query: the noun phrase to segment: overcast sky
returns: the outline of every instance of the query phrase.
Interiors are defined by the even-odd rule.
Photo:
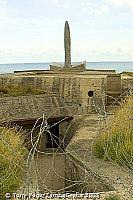
[[[64,61],[64,24],[67,19],[69,22],[71,31],[72,49],[72,61],[124,61],[133,60],[133,0],[0,0],[0,63],[35,62]]]

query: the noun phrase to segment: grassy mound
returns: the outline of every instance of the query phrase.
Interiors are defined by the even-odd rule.
[[[129,75],[129,76],[133,76],[133,72],[128,72],[124,71],[123,73],[122,71],[122,74]]]
[[[25,148],[23,146],[23,142],[21,134],[16,128],[12,128],[0,127],[0,193],[1,199],[4,199],[5,195],[6,191],[7,192],[11,193],[16,191],[22,183],[24,170],[25,168],[25,162],[24,158],[27,152]]]
[[[109,118],[103,126],[100,134],[94,143],[93,150],[94,155],[100,158],[102,158],[106,160],[112,160],[121,165],[130,169],[133,169],[133,95],[132,95],[126,99],[122,104],[120,108],[117,110],[113,116]]]
[[[12,85],[6,85],[4,86],[0,86],[0,96],[18,96],[31,95],[35,95],[44,94],[45,92],[43,89],[35,87],[36,86],[30,86],[14,85],[10,86]]]

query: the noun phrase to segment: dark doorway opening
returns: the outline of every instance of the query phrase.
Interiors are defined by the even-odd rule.
[[[37,145],[38,150],[43,151],[47,148],[58,148],[59,144],[60,144],[59,133],[59,123],[56,123],[60,120],[61,120],[60,118],[52,119],[52,118],[48,120],[47,128],[44,131],[40,138],[38,146]],[[11,126],[9,127],[16,127],[20,128],[25,131],[24,134],[24,141],[25,145],[29,151],[32,147],[31,140],[31,130],[32,130],[34,125],[36,121],[35,119],[32,120],[24,120],[11,122],[9,125]],[[33,145],[36,141],[40,130],[40,126],[42,123],[42,119],[40,119],[36,125],[36,126],[33,132],[32,133],[32,137]]]
[[[46,148],[58,148],[59,144],[59,124],[54,125],[56,124],[48,124],[50,125],[50,129],[49,130],[46,134]]]

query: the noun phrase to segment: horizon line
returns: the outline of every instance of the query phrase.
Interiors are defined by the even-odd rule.
[[[8,63],[10,62],[6,63],[0,63],[0,65],[2,65],[6,64],[4,65],[9,64],[39,64],[43,63],[41,64],[45,63],[49,63],[47,64],[52,63],[54,63],[55,61],[43,61],[39,62],[40,61],[36,62],[14,62]],[[108,60],[104,61],[85,61],[87,63],[101,63],[99,62],[103,63],[106,62],[104,63],[109,62],[111,63],[112,62],[119,62],[117,63],[124,62],[133,62],[133,60],[122,60],[124,61],[120,60],[122,61],[118,60]],[[72,61],[72,63],[79,63],[84,62],[84,61]],[[65,63],[62,61],[57,61],[55,62],[58,63]]]

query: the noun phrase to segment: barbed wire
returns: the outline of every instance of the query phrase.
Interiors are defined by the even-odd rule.
[[[93,99],[93,103],[95,107],[95,109],[99,117],[100,120],[102,115],[100,114],[102,113],[98,111],[102,111],[103,112],[105,116],[107,116],[107,112],[105,110],[105,105],[102,106],[104,106],[104,110],[99,107],[95,104],[94,100]],[[47,130],[47,132],[49,132],[52,142],[53,144],[53,141],[56,142],[54,138],[53,139],[53,134],[51,134],[51,132]],[[119,102],[120,104],[119,99],[123,96],[121,95],[122,96],[116,99],[117,98],[113,98],[115,99],[115,103]],[[46,127],[48,130],[47,124],[48,124],[46,120],[45,121],[45,125],[47,126],[44,126],[44,130],[46,131]],[[125,95],[125,93],[129,92],[127,91],[122,94]],[[61,143],[63,141],[60,141],[60,138],[58,138]],[[55,124],[51,126],[54,126],[58,123]],[[56,154],[56,152],[52,152],[55,154]],[[103,98],[102,101],[104,104]],[[44,153],[46,152],[42,152],[40,153]],[[53,167],[54,173],[55,171]],[[61,177],[59,178],[63,178],[65,177]],[[60,123],[60,122],[61,121],[57,122]],[[56,174],[58,175],[57,172]],[[38,152],[40,152],[39,150]],[[112,104],[113,106],[113,103]],[[32,146],[33,148],[33,145]],[[54,160],[54,157],[53,158]],[[46,177],[45,178],[46,180]]]
[[[49,192],[53,192],[51,189],[46,187],[45,181],[48,177],[48,176],[51,171],[55,173],[56,176],[65,181],[69,182],[69,186],[63,187],[55,191],[58,192],[65,191],[68,189],[70,189],[78,184],[78,186],[82,185],[81,192],[82,192],[86,189],[87,189],[88,182],[88,178],[90,177],[95,180],[96,177],[98,177],[100,182],[104,183],[105,179],[100,177],[99,177],[98,173],[94,171],[94,169],[90,167],[86,168],[87,161],[86,160],[86,155],[90,153],[90,150],[92,154],[92,147],[95,140],[95,137],[91,145],[91,151],[89,145],[87,149],[86,149],[82,160],[79,155],[76,151],[76,150],[69,150],[68,148],[66,152],[64,148],[61,147],[65,147],[68,145],[65,141],[65,139],[69,131],[73,124],[73,121],[71,121],[66,130],[64,134],[63,138],[61,138],[55,135],[51,132],[51,128],[56,126],[62,122],[70,118],[68,117],[63,117],[65,118],[59,120],[51,125],[48,123],[48,119],[55,113],[56,113],[58,109],[62,109],[67,108],[69,109],[70,106],[66,105],[65,106],[59,107],[53,111],[50,115],[46,117],[44,112],[42,117],[38,118],[33,126],[32,130],[30,132],[30,138],[31,148],[28,155],[27,160],[27,171],[26,182],[22,187],[22,188],[26,188],[29,192],[31,188],[31,184],[30,177],[33,170],[31,165],[35,165],[35,169],[36,179],[40,180],[41,182],[41,186],[37,184],[37,185],[34,186],[39,190],[41,189]],[[78,180],[72,180],[60,175],[56,169],[54,168],[54,164],[56,157],[59,154],[64,154],[64,156],[69,160],[68,164],[69,166],[71,162],[72,163],[84,172],[84,176],[82,179]],[[96,98],[92,98],[92,104],[86,106],[89,108],[93,107],[97,117],[98,117],[97,126],[95,132],[98,132],[100,129],[101,120],[104,118],[106,125],[108,122],[108,113],[106,110],[106,106],[103,95],[104,94],[100,93],[102,101],[102,106],[100,107],[96,104],[95,99]],[[44,177],[41,177],[39,168],[37,160],[38,154],[51,155],[52,159],[51,160],[51,166],[50,166],[48,171],[45,175]],[[39,142],[41,141],[41,137],[45,135],[46,137],[46,134],[49,134],[51,141],[51,152],[41,151],[39,149]],[[111,104],[113,107],[116,103],[117,104],[121,105],[121,100],[124,96],[131,95],[132,93],[132,88],[130,84],[128,88],[127,86],[127,90],[122,93],[119,97],[115,98],[109,95],[105,95],[105,96],[113,99],[114,100]],[[90,116],[90,112],[89,114],[86,113],[78,114],[79,113],[75,114],[74,118]],[[123,154],[126,159],[128,160],[125,161],[129,163],[132,161],[128,159],[126,154],[123,150]],[[39,127],[39,131],[36,136],[32,136],[34,135],[34,131],[38,129]],[[107,151],[109,143],[107,141],[107,145],[105,148],[105,154],[107,154],[106,150]],[[83,151],[85,147],[83,147],[79,149],[78,150]],[[54,142],[57,146],[57,149],[54,148]],[[123,158],[120,162],[125,162]],[[5,177],[4,177],[0,179],[6,180]],[[76,161],[72,159],[73,158],[77,159],[76,160]],[[113,162],[114,162],[111,158],[109,159]],[[82,163],[82,168],[81,166],[79,163]],[[96,191],[97,187],[93,189]],[[59,144],[57,141],[58,138]],[[41,123],[40,125],[40,121],[41,119]],[[63,101],[64,103],[64,98]],[[2,184],[4,183],[3,181]]]

